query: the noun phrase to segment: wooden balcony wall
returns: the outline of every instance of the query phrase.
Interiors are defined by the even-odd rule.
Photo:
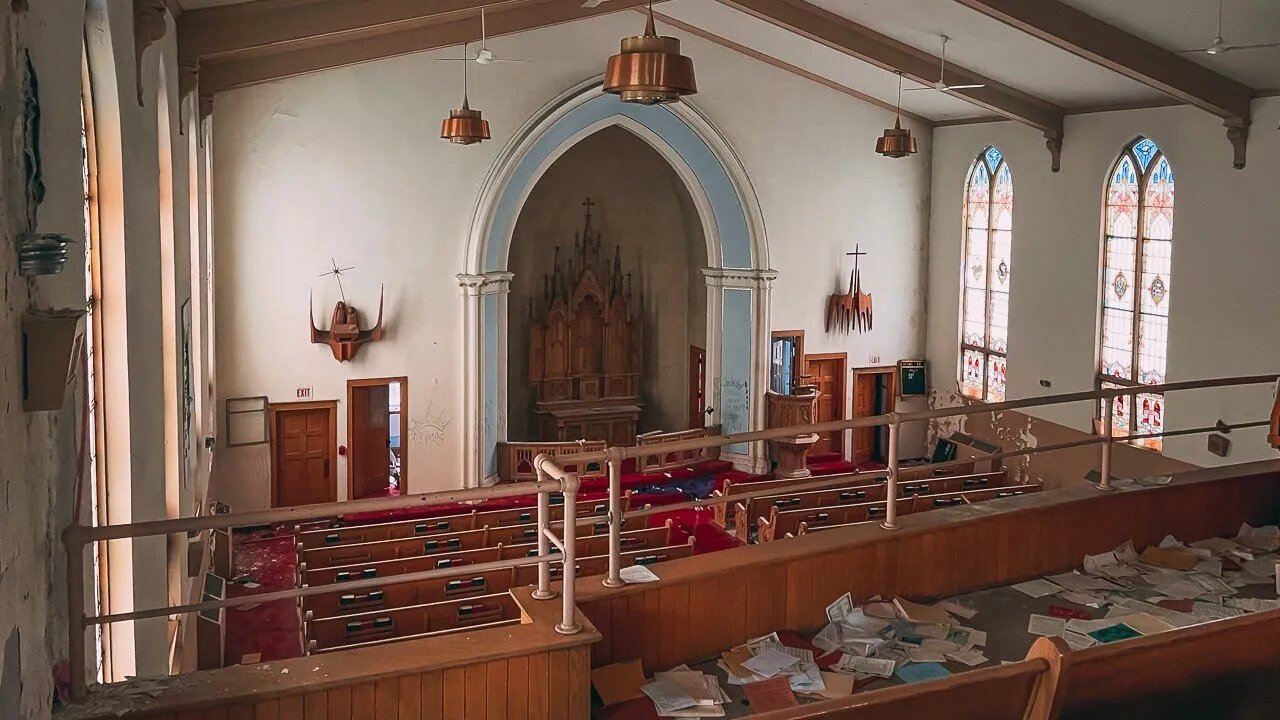
[[[531,598],[532,587],[511,591],[523,611],[523,624],[407,641],[336,653],[194,673],[153,681],[156,697],[137,691],[134,683],[119,683],[103,688],[92,688],[85,702],[54,712],[56,720],[380,720],[483,720],[502,717],[514,720],[587,720],[590,711],[589,646],[601,637],[579,612],[582,633],[562,636],[553,629],[560,616],[561,600],[538,601]]]
[[[1280,462],[1271,461],[1230,468],[1197,470],[1179,476],[1168,486],[1105,492],[1089,487],[1057,490],[900,517],[900,530],[889,532],[874,524],[824,532],[773,543],[671,561],[654,568],[661,581],[615,589],[602,587],[599,576],[578,578],[577,604],[604,637],[592,650],[593,666],[640,657],[647,673],[716,656],[725,649],[777,629],[817,630],[825,623],[824,606],[848,590],[860,602],[876,594],[917,599],[937,598],[1078,568],[1084,555],[1108,551],[1131,538],[1138,547],[1159,542],[1168,533],[1184,539],[1235,535],[1242,521],[1257,525],[1275,521],[1280,512]]]

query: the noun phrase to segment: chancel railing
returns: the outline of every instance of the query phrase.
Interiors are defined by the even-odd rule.
[[[530,481],[538,478],[534,463],[539,454],[555,458],[587,452],[603,452],[606,448],[606,442],[602,440],[580,440],[569,442],[499,442],[498,447],[498,475],[502,481]],[[574,463],[565,463],[561,466],[567,471],[577,473],[580,478],[603,477],[606,472],[602,461],[584,463],[581,467]]]
[[[655,452],[637,455],[635,459],[636,471],[640,473],[658,472],[675,468],[693,466],[701,461],[719,459],[719,446],[673,451],[659,450]],[[656,431],[636,436],[635,446],[639,448],[663,446],[668,443],[716,436],[720,434],[720,425],[667,433]]]

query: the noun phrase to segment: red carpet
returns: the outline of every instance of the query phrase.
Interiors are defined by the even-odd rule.
[[[302,655],[300,628],[296,601],[282,600],[240,610],[228,610],[226,626],[225,665],[238,664],[245,654],[259,653],[263,662]],[[772,479],[772,474],[754,475],[734,469],[728,461],[707,461],[691,467],[647,474],[634,473],[634,464],[624,464],[623,488],[632,490],[631,508],[676,504],[694,496],[705,497],[726,478],[735,483]],[[293,535],[285,526],[274,529],[235,533],[234,577],[244,576],[260,585],[252,589],[230,582],[228,593],[233,597],[293,588],[296,563]],[[648,517],[648,527],[660,527],[669,519],[674,520],[673,544],[679,544],[694,536],[694,554],[704,554],[737,547],[740,541],[713,522],[711,508],[700,508],[657,513]],[[343,516],[344,525],[439,516],[469,511],[532,506],[536,501],[534,494],[468,505],[458,504],[372,513],[357,513]],[[856,467],[833,454],[816,455],[809,467],[816,476],[855,471]],[[588,500],[607,498],[608,478],[584,479],[579,499]],[[881,468],[867,465],[864,470]]]

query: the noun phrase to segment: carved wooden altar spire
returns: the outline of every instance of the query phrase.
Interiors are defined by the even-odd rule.
[[[572,254],[563,259],[557,245],[552,270],[544,276],[541,308],[530,308],[530,379],[536,402],[535,412],[544,440],[606,439],[612,444],[633,444],[641,404],[640,375],[643,359],[643,322],[639,313],[633,312],[630,273],[624,273],[620,247],[615,247],[611,263],[603,244],[602,233],[592,226],[592,208],[597,204],[588,197],[583,203],[583,228],[575,234]]]

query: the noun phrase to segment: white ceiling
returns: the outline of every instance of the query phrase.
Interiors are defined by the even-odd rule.
[[[942,33],[950,37],[948,61],[1070,110],[1159,101],[1168,99],[1158,91],[1035,38],[951,0],[809,0],[820,7],[937,56]],[[891,104],[896,98],[897,76],[712,0],[669,0],[657,8],[661,13]],[[1208,46],[1214,37],[1218,0],[1061,0],[1082,11],[1171,51]],[[1189,58],[1257,90],[1280,90],[1280,48],[1233,51],[1215,56],[1202,53],[1188,54]],[[1229,44],[1280,42],[1280,0],[1224,0],[1224,37]],[[990,113],[957,97],[934,91],[904,93],[903,109],[936,121],[984,117]],[[238,0],[179,0],[186,10],[231,4]]]

